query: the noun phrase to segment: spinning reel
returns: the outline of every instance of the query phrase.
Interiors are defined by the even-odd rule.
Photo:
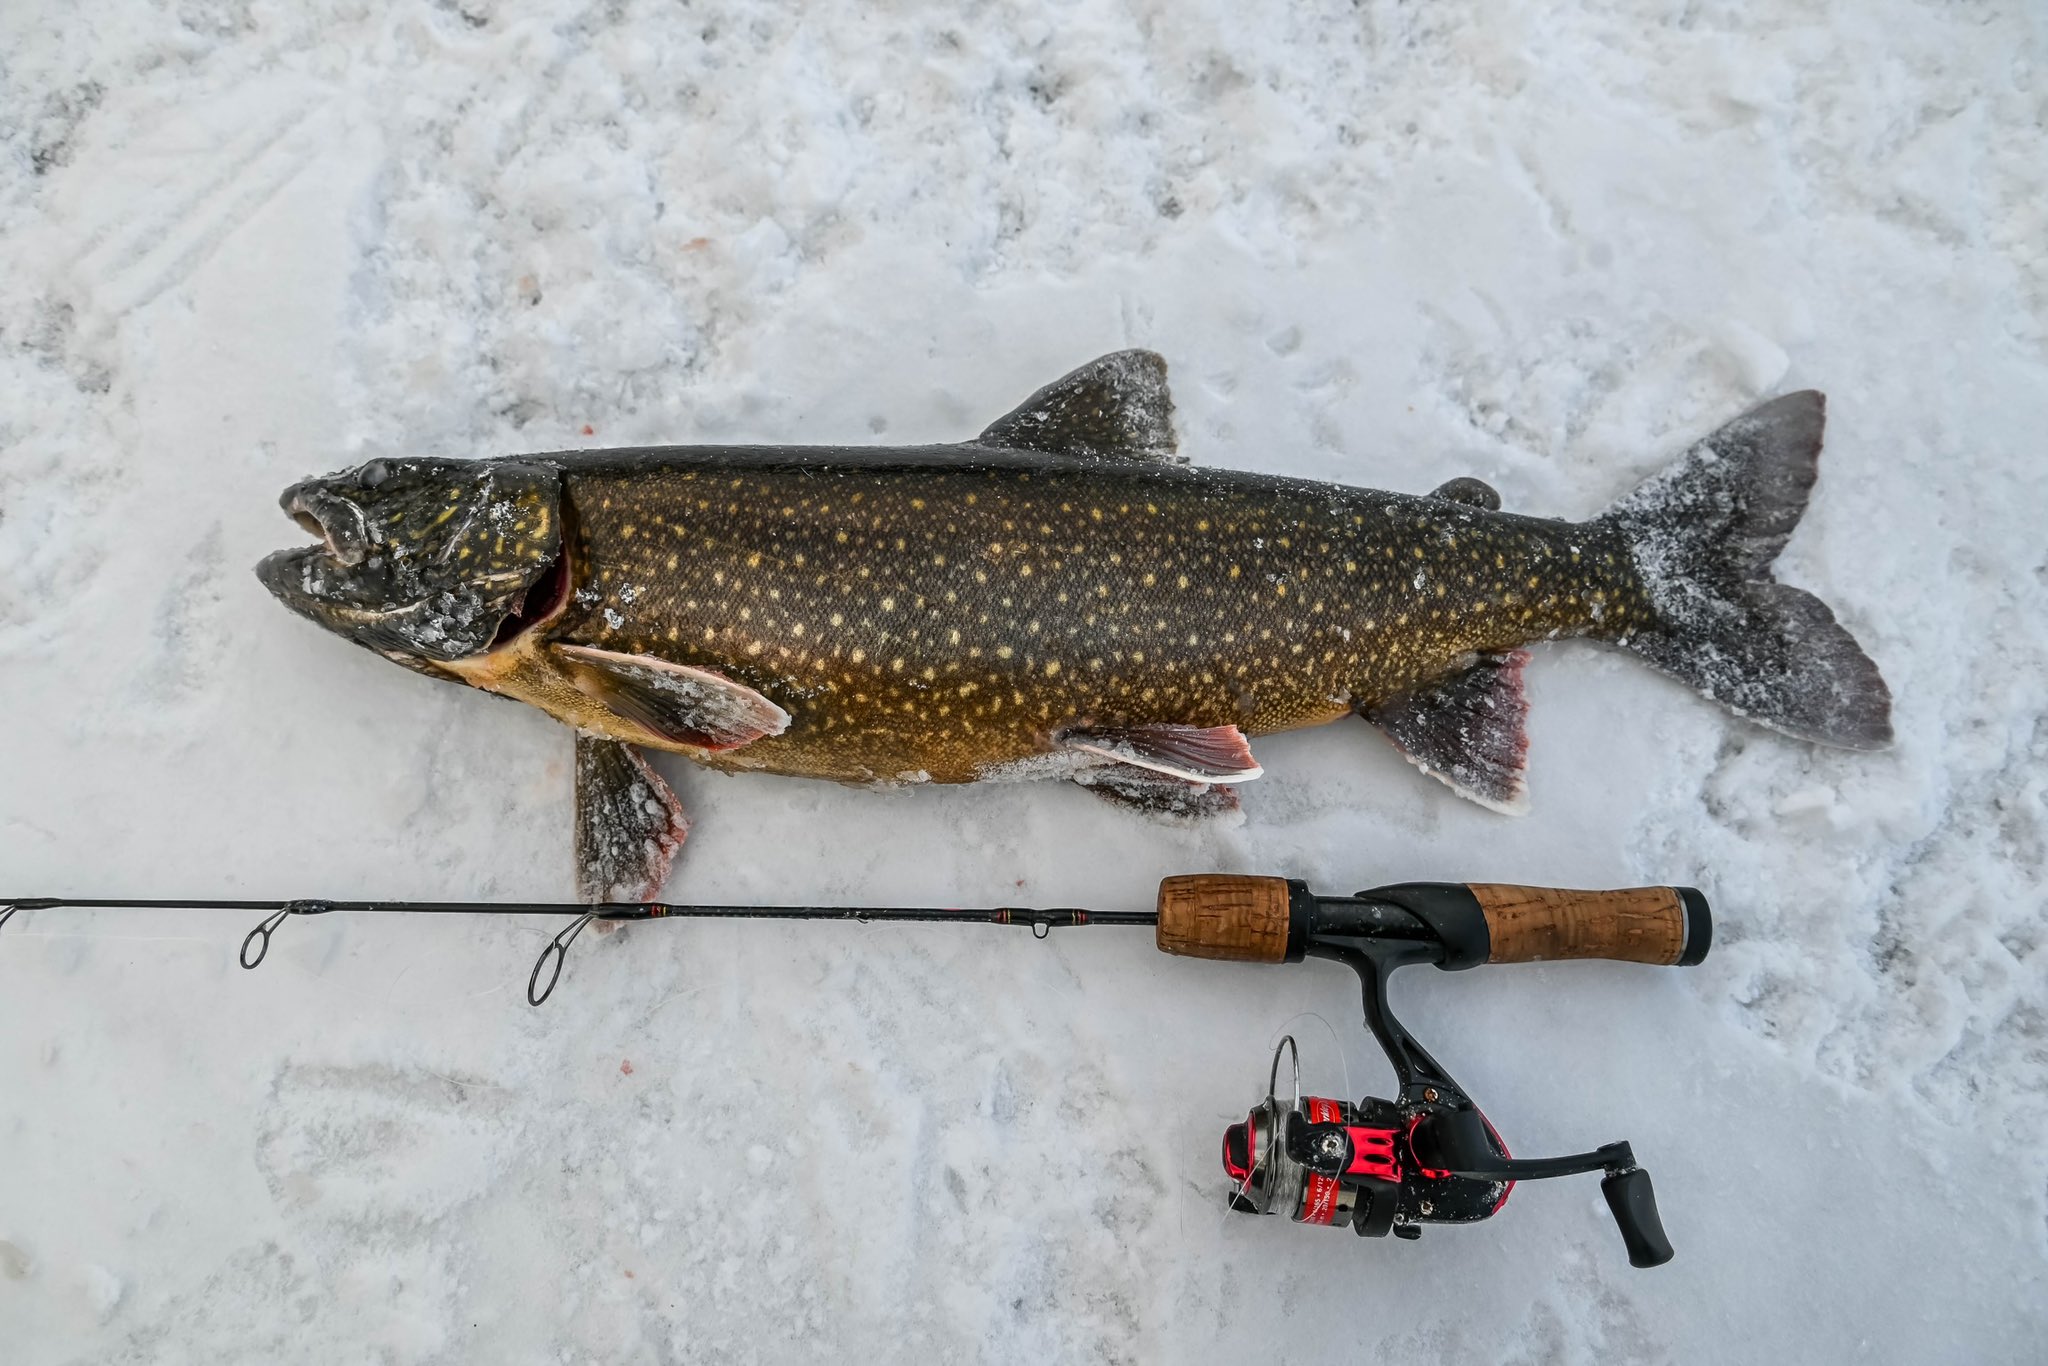
[[[1684,966],[1702,962],[1711,941],[1711,919],[1704,896],[1689,887],[1583,892],[1477,884],[1401,884],[1341,898],[1315,896],[1299,881],[1218,876],[1167,880],[1160,897],[1159,943],[1170,952],[1253,961],[1298,961],[1308,955],[1346,962],[1361,976],[1365,1020],[1397,1073],[1398,1097],[1351,1102],[1301,1095],[1298,1047],[1289,1035],[1275,1049],[1265,1097],[1242,1122],[1227,1127],[1221,1147],[1233,1211],[1285,1215],[1299,1224],[1352,1227],[1360,1236],[1419,1238],[1422,1224],[1472,1224],[1499,1211],[1515,1182],[1603,1171],[1602,1190],[1634,1267],[1660,1266],[1674,1255],[1658,1214],[1651,1180],[1624,1141],[1572,1156],[1517,1160],[1461,1087],[1409,1034],[1386,1006],[1386,980],[1395,968],[1424,961],[1453,971],[1481,964],[1589,956]],[[1279,1097],[1282,1055],[1292,1060],[1292,1098]]]

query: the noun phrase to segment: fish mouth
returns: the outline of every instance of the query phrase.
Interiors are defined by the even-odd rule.
[[[280,507],[306,532],[322,542],[328,556],[340,565],[353,567],[361,564],[368,555],[370,540],[363,511],[351,500],[327,491],[311,481],[288,488],[280,498]]]

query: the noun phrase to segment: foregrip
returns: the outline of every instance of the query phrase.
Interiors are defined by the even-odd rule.
[[[1223,960],[1277,963],[1287,960],[1294,893],[1287,879],[1249,875],[1205,874],[1168,877],[1160,883],[1156,945],[1165,953]]]

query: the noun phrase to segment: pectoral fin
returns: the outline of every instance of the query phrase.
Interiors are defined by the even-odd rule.
[[[1518,649],[1503,655],[1482,655],[1469,668],[1385,703],[1361,709],[1359,713],[1381,729],[1409,761],[1469,799],[1504,814],[1521,814],[1526,808],[1526,703],[1522,675],[1529,653]]]
[[[1186,782],[1248,781],[1262,774],[1243,733],[1235,725],[1207,728],[1169,724],[1149,724],[1124,727],[1073,729],[1058,736],[1061,745],[1099,755]]]
[[[648,655],[629,655],[590,647],[558,644],[549,647],[577,689],[618,717],[648,732],[652,740],[715,751],[729,750],[767,736],[779,735],[789,725],[789,714],[759,692],[711,670],[671,663]]]
[[[673,791],[632,746],[578,733],[575,751],[576,801],[575,837],[578,895],[584,902],[643,901],[657,897],[690,826]]]
[[[1031,395],[1023,404],[988,427],[977,439],[978,444],[1059,454],[1176,463],[1171,401],[1164,358],[1148,350],[1124,350],[1099,357]]]

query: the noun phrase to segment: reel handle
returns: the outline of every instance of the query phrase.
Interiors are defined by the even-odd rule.
[[[1658,887],[1589,891],[1496,884],[1406,883],[1372,889],[1351,897],[1318,897],[1298,881],[1234,873],[1170,876],[1159,885],[1156,943],[1164,953],[1213,959],[1268,963],[1295,961],[1325,945],[1362,939],[1401,940],[1432,947],[1422,956],[1444,968],[1565,959],[1599,959],[1689,967],[1703,961],[1711,944],[1711,917],[1706,898],[1692,887]]]
[[[1609,1174],[1602,1178],[1601,1189],[1622,1237],[1632,1266],[1641,1269],[1659,1266],[1672,1260],[1674,1252],[1661,1222],[1649,1173],[1639,1166],[1623,1172]]]

